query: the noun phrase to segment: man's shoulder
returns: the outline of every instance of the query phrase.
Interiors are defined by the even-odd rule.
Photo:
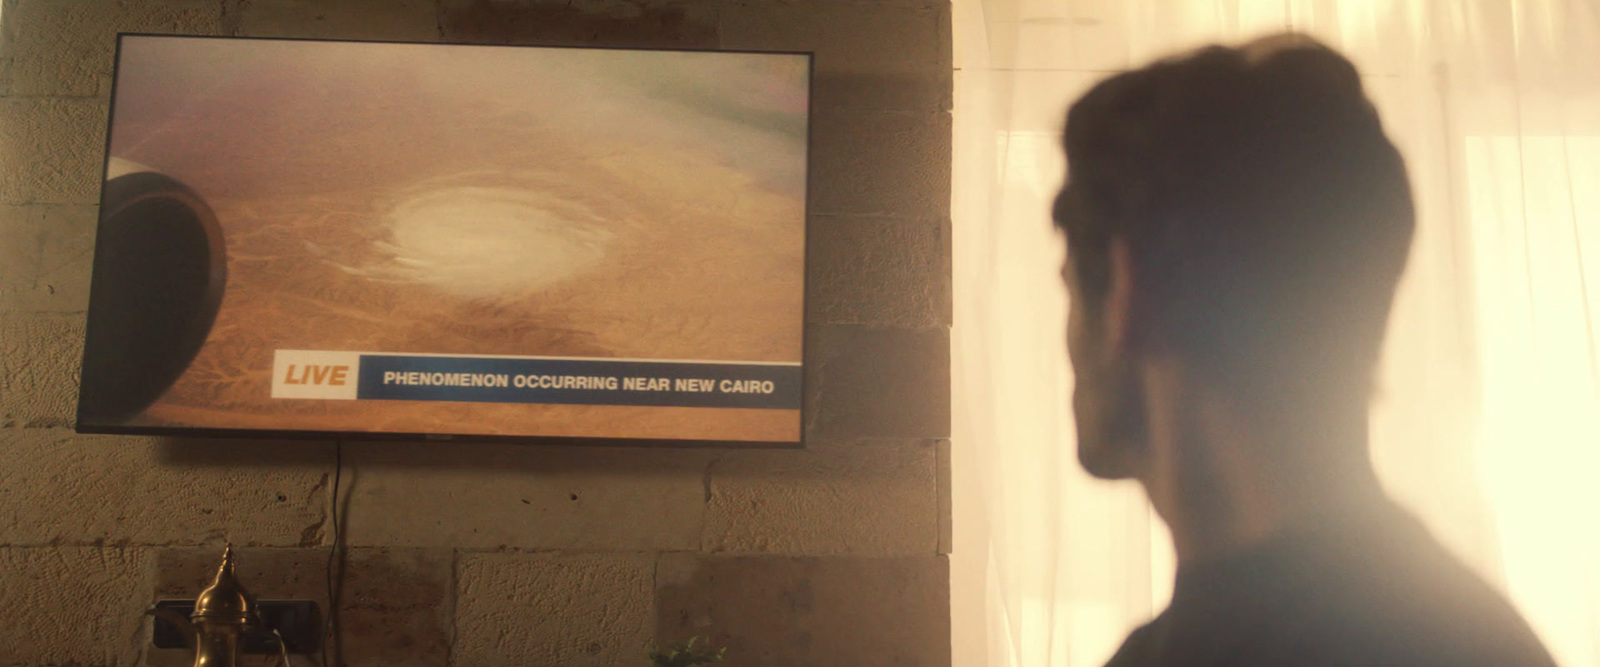
[[[1399,665],[1421,667],[1546,667],[1554,664],[1528,625],[1506,599],[1451,555],[1419,525],[1402,521],[1363,532],[1347,542],[1313,542],[1306,548],[1296,548],[1207,590],[1208,599],[1188,598],[1130,635],[1108,667],[1176,666],[1181,665],[1242,667],[1273,666]]]
[[[1452,555],[1416,521],[1407,516],[1381,529],[1374,529],[1344,551],[1309,569],[1307,579],[1266,627],[1282,641],[1262,643],[1302,659],[1270,664],[1327,664],[1477,666],[1497,665],[1539,667],[1554,664],[1534,633],[1508,600]]]
[[[1323,647],[1331,654],[1357,656],[1368,649],[1380,656],[1394,656],[1393,664],[1435,665],[1554,665],[1551,659],[1525,620],[1505,598],[1456,560],[1443,557],[1426,566],[1408,564],[1354,586],[1335,581],[1327,583],[1341,591],[1325,609],[1329,623],[1341,625],[1343,632],[1329,632]]]

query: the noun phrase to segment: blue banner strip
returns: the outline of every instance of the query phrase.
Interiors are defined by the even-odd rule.
[[[535,359],[382,355],[361,355],[357,399],[644,406],[801,409],[802,368],[794,365],[735,364],[682,362]]]

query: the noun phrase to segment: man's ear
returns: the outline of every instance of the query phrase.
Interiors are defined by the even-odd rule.
[[[1125,239],[1113,238],[1109,248],[1109,285],[1103,319],[1105,339],[1110,352],[1121,354],[1129,353],[1134,344],[1134,318],[1138,296],[1134,288],[1135,268],[1133,264],[1131,248]]]

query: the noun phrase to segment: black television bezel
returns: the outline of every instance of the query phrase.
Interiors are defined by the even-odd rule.
[[[466,42],[340,39],[304,37],[273,37],[117,32],[105,134],[101,157],[100,195],[96,223],[95,263],[105,255],[100,232],[105,220],[98,213],[105,205],[105,186],[110,169],[112,133],[122,61],[123,41],[125,37],[147,37],[247,41],[324,42],[361,44],[480,47],[518,49],[548,49],[666,53],[712,53],[805,56],[807,65],[807,93],[804,188],[802,210],[801,380],[800,384],[799,433],[795,441],[765,441],[664,438],[629,438],[543,435],[453,434],[413,432],[222,428],[85,424],[75,405],[74,430],[80,434],[153,436],[163,437],[252,440],[447,442],[480,443],[508,443],[559,446],[661,448],[802,449],[806,446],[808,415],[815,406],[808,390],[812,339],[809,334],[812,273],[810,251],[814,140],[816,112],[816,59],[814,51],[741,49],[642,47],[602,45],[473,43]],[[93,323],[87,314],[92,311],[96,292],[91,284],[85,322],[85,340]],[[78,395],[82,394],[85,379],[80,366]]]

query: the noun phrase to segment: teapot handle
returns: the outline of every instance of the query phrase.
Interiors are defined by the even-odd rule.
[[[279,652],[279,656],[278,667],[292,667],[289,657],[286,644],[281,634],[276,628],[272,628],[271,633],[273,636]]]

